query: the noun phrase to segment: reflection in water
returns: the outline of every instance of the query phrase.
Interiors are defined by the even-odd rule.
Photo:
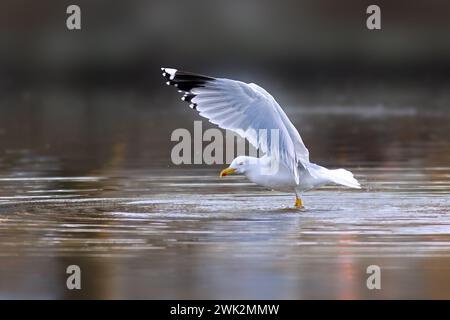
[[[125,93],[117,96],[101,95],[68,98],[53,96],[7,104],[0,111],[0,298],[331,298],[450,298],[450,260],[450,146],[448,142],[450,113],[441,110],[412,107],[387,108],[315,106],[287,107],[286,111],[300,131],[311,152],[313,161],[329,167],[345,167],[353,171],[365,187],[360,191],[328,187],[305,194],[307,209],[300,211],[291,210],[292,196],[264,190],[239,177],[221,180],[216,177],[221,166],[173,166],[170,162],[170,132],[179,127],[191,128],[196,115],[179,105],[161,108],[163,98],[139,96]],[[65,268],[71,264],[81,265],[83,275],[82,292],[72,292],[65,289]],[[382,291],[373,292],[366,289],[366,266],[377,263],[382,269]]]

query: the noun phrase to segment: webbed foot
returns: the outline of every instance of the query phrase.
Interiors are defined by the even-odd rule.
[[[296,197],[295,204],[295,208],[299,209],[303,208],[303,203],[301,199],[301,197],[300,199],[297,195]]]

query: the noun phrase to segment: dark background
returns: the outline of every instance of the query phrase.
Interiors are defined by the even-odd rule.
[[[450,31],[450,3],[446,1],[326,1],[220,1],[214,0],[170,1],[48,1],[5,0],[0,5],[0,58],[2,89],[64,82],[87,87],[116,84],[150,90],[160,65],[170,66],[227,76],[255,78],[255,74],[273,74],[307,82],[327,82],[334,78],[359,77],[368,80],[406,79],[422,82],[443,78],[447,81],[450,62],[450,42],[448,38]],[[69,4],[79,4],[82,12],[82,31],[69,31],[66,27],[66,9]],[[371,3],[381,6],[382,31],[369,31],[366,27],[366,9]]]
[[[155,165],[170,166],[171,132],[180,127],[192,130],[192,121],[201,119],[181,103],[175,91],[165,86],[160,71],[161,66],[172,67],[219,77],[226,77],[259,84],[272,93],[299,130],[315,161],[335,164],[338,151],[352,145],[355,150],[341,157],[343,164],[353,161],[358,164],[399,159],[425,161],[432,155],[432,162],[443,162],[450,151],[443,139],[447,135],[450,98],[450,3],[446,1],[235,1],[47,1],[6,1],[0,3],[0,146],[8,172],[28,168],[19,161],[24,157],[36,165],[36,158],[48,157],[35,173],[56,168],[58,174],[85,174],[110,162],[119,151],[126,160],[117,167],[146,168]],[[81,30],[69,31],[66,27],[66,7],[77,3],[81,8]],[[371,3],[381,6],[382,30],[368,30],[366,9]],[[435,141],[443,150],[438,154],[416,144],[409,148],[410,141]],[[425,113],[435,111],[430,119]]]

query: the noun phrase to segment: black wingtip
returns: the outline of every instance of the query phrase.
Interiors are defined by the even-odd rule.
[[[206,83],[210,82],[215,80],[215,78],[198,74],[183,71],[173,68],[168,68],[162,67],[161,69],[163,77],[167,79],[166,84],[171,85],[179,89],[178,91],[184,93],[182,100],[188,103],[191,108],[196,109],[197,104],[193,103],[192,99],[196,96],[190,91],[195,88],[204,87]]]

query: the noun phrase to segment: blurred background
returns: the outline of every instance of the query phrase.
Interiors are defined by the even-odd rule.
[[[148,83],[155,81],[154,72],[162,65],[173,65],[205,72],[248,75],[273,72],[296,81],[316,82],[321,78],[357,76],[378,81],[382,77],[403,78],[424,82],[446,74],[448,70],[450,45],[447,39],[450,24],[448,16],[450,6],[447,1],[376,1],[382,10],[382,31],[370,31],[366,29],[366,9],[372,1],[284,1],[278,4],[271,1],[170,1],[131,1],[125,4],[106,0],[92,1],[76,1],[82,10],[82,30],[71,32],[66,29],[66,9],[72,1],[5,1],[1,5],[1,57],[3,86],[44,83],[58,84],[62,81],[85,86],[116,84],[137,88],[153,89]]]
[[[162,85],[160,66],[167,66],[220,77],[227,77],[260,84],[275,96],[282,107],[304,107],[304,114],[321,111],[320,107],[342,107],[334,112],[362,113],[369,115],[384,113],[411,114],[418,110],[446,112],[449,108],[450,44],[448,40],[450,25],[448,1],[378,1],[382,14],[382,30],[369,31],[366,27],[366,9],[371,1],[285,1],[278,3],[271,1],[131,1],[124,3],[109,1],[78,1],[82,14],[82,30],[70,31],[66,29],[66,9],[70,1],[6,1],[0,3],[0,142],[3,150],[11,147],[38,148],[40,154],[52,155],[52,148],[75,157],[80,153],[100,153],[120,137],[122,145],[126,143],[134,161],[155,145],[157,136],[170,134],[175,126],[185,126],[183,121],[165,126],[168,121],[157,117],[171,108],[182,109],[175,93]],[[311,140],[308,125],[301,123],[300,133],[304,135],[307,143]],[[152,152],[160,152],[161,157],[167,154],[169,146],[165,141]],[[330,126],[325,136],[329,136],[342,128]],[[322,151],[310,143],[312,154]],[[390,137],[383,137],[379,144],[390,143]],[[195,113],[186,112],[185,116],[195,120]],[[89,147],[89,140],[102,139]],[[64,170],[72,170],[69,164]]]
[[[1,0],[0,9],[0,298],[126,298],[334,298],[449,297],[450,251],[449,211],[450,173],[450,1],[285,0],[210,1]],[[361,194],[317,191],[305,199],[313,212],[309,217],[274,210],[293,199],[276,193],[269,201],[258,201],[270,194],[241,180],[215,181],[220,166],[174,166],[170,159],[170,133],[177,128],[192,129],[198,115],[182,104],[176,91],[166,86],[160,72],[161,66],[258,83],[274,96],[299,130],[314,162],[333,167],[343,166],[354,171],[365,187]],[[387,289],[376,295],[365,290],[365,265],[380,262],[389,271]],[[65,289],[65,265],[80,264],[87,275],[84,292],[70,292]],[[66,8],[73,3],[81,7],[81,30],[70,31],[66,27]],[[381,30],[366,29],[366,8],[373,3],[381,7]],[[237,197],[230,202],[216,200],[225,195]],[[249,203],[236,196],[246,190]]]

